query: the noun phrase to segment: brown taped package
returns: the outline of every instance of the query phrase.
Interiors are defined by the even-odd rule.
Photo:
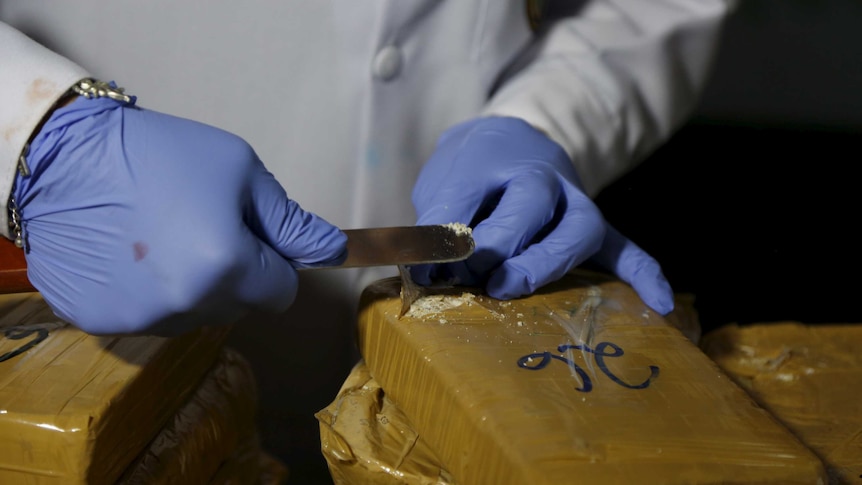
[[[713,331],[704,337],[701,345],[705,352],[758,402],[780,420],[820,457],[827,467],[831,483],[862,484],[862,351],[862,325],[804,325],[793,321],[743,326],[729,325]]]
[[[688,339],[642,303],[629,286],[597,274],[577,271],[528,298],[505,302],[472,295],[430,297],[416,302],[407,315],[399,319],[399,280],[390,278],[369,286],[363,294],[359,324],[359,347],[372,375],[441,460],[442,464],[460,484],[650,483],[796,483],[825,483],[826,474],[819,459],[733,382]]]
[[[260,452],[255,440],[254,444],[248,442],[240,447],[229,459],[222,463],[215,475],[206,484],[211,485],[281,485],[285,484],[289,475],[287,466],[266,452]],[[251,477],[257,477],[250,481]]]
[[[220,352],[229,329],[225,327],[204,329],[174,338],[150,337],[94,337],[58,320],[38,294],[15,294],[0,297],[0,398],[0,484],[113,484],[179,408],[191,395]]]
[[[259,460],[260,448],[256,433],[255,415],[257,404],[257,392],[254,377],[250,366],[242,356],[229,348],[225,348],[189,401],[184,404],[139,457],[135,461],[119,482],[121,484],[176,484],[205,483],[213,477],[225,461],[239,462],[243,466],[233,465],[243,473],[235,473],[237,483],[252,485],[256,483],[259,473]]]
[[[281,485],[287,483],[289,476],[289,471],[288,467],[276,458],[265,452],[259,456],[259,467],[261,472],[258,482],[259,485]]]
[[[212,485],[279,485],[287,479],[287,469],[280,461],[261,451],[255,421],[257,402],[257,389],[251,368],[242,355],[229,348],[225,348],[190,400],[182,407],[119,481],[118,485],[138,485],[208,483]]]
[[[455,485],[454,479],[439,465],[440,460],[415,430],[404,414],[392,404],[378,384],[370,375],[364,362],[360,362],[354,368],[341,388],[335,400],[326,408],[316,414],[320,426],[322,451],[329,467],[335,485]]]
[[[394,405],[380,386],[370,374],[364,362],[360,361],[354,367],[331,404],[315,415],[319,422],[321,438],[321,449],[336,485],[455,485],[454,477],[441,466],[438,457],[418,434],[404,414]],[[700,325],[692,294],[677,294],[674,312],[666,317],[668,323],[680,330],[690,341],[697,342],[700,335]]]

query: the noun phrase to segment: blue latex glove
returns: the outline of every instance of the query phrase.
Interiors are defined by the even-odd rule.
[[[563,277],[567,271],[589,259],[612,271],[622,280],[631,284],[647,305],[663,315],[673,310],[673,293],[655,260],[608,224],[597,207],[583,191],[574,167],[562,147],[524,121],[516,118],[493,117],[476,119],[453,127],[442,135],[435,152],[422,169],[413,191],[413,202],[418,215],[418,224],[464,223],[472,226],[476,247],[474,254],[464,262],[435,266],[418,266],[411,269],[415,282],[426,285],[437,279],[451,279],[461,284],[483,286],[491,297],[509,299],[532,293],[542,286]]]
[[[29,278],[58,316],[93,334],[148,333],[171,336],[201,325],[231,323],[251,309],[282,312],[294,301],[298,277],[290,262],[314,263],[342,257],[347,239],[339,229],[299,207],[268,172],[251,147],[239,137],[210,126],[102,98],[89,100],[82,97],[55,111],[32,142],[28,162],[32,176],[17,178],[14,192],[23,222]]]

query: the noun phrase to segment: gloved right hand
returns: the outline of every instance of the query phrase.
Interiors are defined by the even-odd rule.
[[[297,277],[290,260],[308,264],[339,258],[344,253],[346,238],[341,231],[292,201],[244,140],[221,129],[103,98],[81,98],[55,111],[32,142],[27,160],[32,175],[17,177],[14,195],[22,221],[29,278],[58,316],[92,334],[148,333],[171,336],[201,325],[231,323],[252,308],[283,312],[296,297]]]
[[[570,159],[561,146],[523,120],[510,117],[484,117],[461,123],[450,128],[441,136],[437,148],[420,173],[413,191],[413,201],[418,217],[417,224],[437,224],[456,222],[471,225],[477,249],[468,260],[442,265],[420,265],[410,269],[415,282],[425,285],[442,276],[468,286],[480,285],[493,298],[509,299],[532,293],[546,284],[559,279],[574,267],[588,260],[599,264],[633,286],[645,303],[658,313],[665,315],[673,309],[673,292],[656,260],[606,222],[599,209],[581,188],[580,180]]]

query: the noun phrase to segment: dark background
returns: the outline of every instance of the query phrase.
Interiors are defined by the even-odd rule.
[[[792,320],[808,323],[862,322],[857,302],[861,267],[857,211],[860,206],[857,172],[862,129],[862,1],[744,0],[728,24],[710,83],[695,117],[640,167],[602,192],[597,199],[608,220],[659,260],[675,291],[693,293],[704,332],[729,322],[746,323]]]

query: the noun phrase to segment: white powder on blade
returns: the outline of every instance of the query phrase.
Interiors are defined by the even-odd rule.
[[[454,231],[458,235],[472,235],[472,229],[468,226],[462,223],[456,223],[451,223],[443,225],[449,228]]]

